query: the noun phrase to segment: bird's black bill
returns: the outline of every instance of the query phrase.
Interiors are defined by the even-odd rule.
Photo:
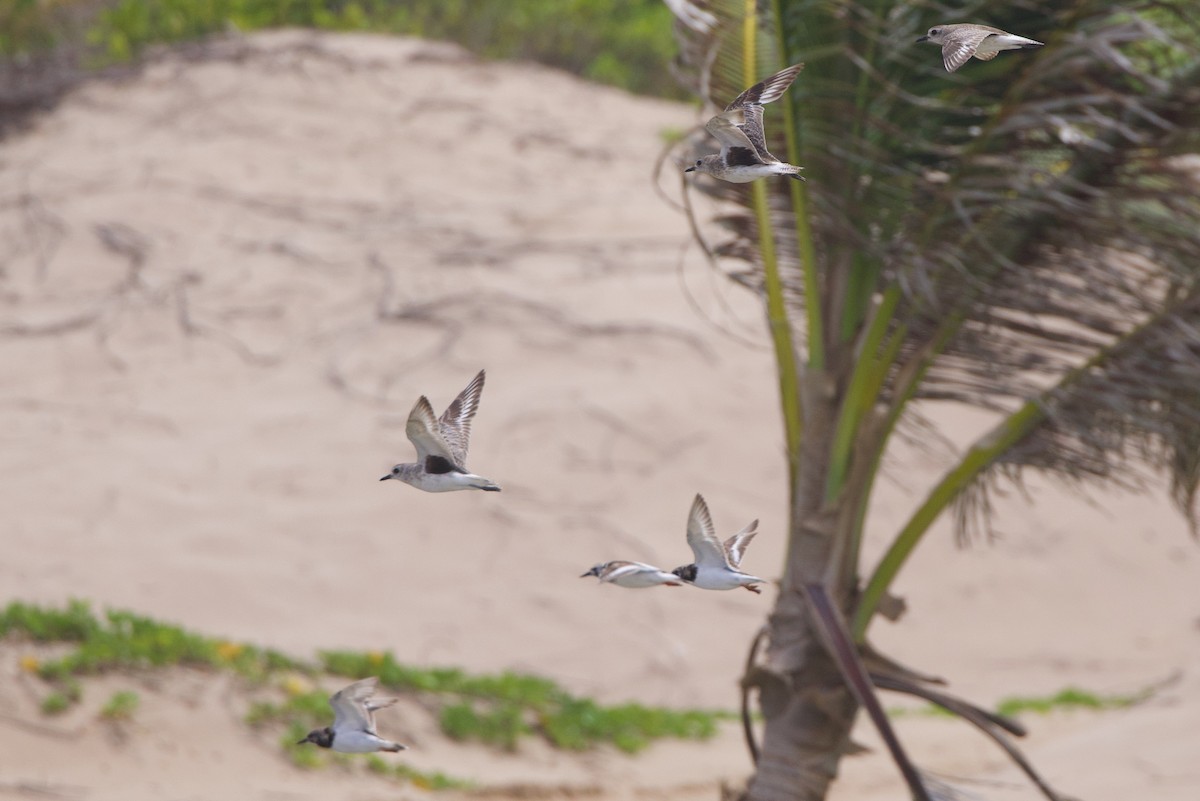
[[[690,172],[695,171],[696,168],[694,167],[689,167],[685,169],[684,172]]]
[[[295,744],[300,745],[309,742],[308,738],[306,738],[296,742],[298,743]]]
[[[916,43],[921,43],[925,42],[929,40],[929,38],[927,35],[923,35],[916,40]]]
[[[382,481],[387,480],[391,478],[390,474],[384,476],[379,479],[379,481]]]

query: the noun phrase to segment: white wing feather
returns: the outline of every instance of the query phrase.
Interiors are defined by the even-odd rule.
[[[754,520],[744,528],[727,539],[724,544],[724,549],[730,565],[735,568],[739,568],[746,548],[757,533],[758,520]]]
[[[421,396],[411,411],[406,424],[406,435],[416,448],[419,462],[423,464],[429,456],[437,456],[454,462],[454,457],[449,446],[441,435],[439,423],[426,396]]]
[[[728,566],[727,558],[724,549],[716,536],[712,520],[706,503],[701,495],[697,494],[690,511],[687,529],[687,541],[693,553],[697,567],[702,568],[706,567],[723,568]]]

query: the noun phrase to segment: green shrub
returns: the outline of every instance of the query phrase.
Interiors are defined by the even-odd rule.
[[[660,0],[303,0],[114,0],[80,0],[46,3],[29,0],[0,0],[0,56],[12,56],[62,47],[88,50],[96,64],[129,61],[152,45],[193,40],[233,28],[246,31],[285,26],[338,30],[361,30],[456,41],[485,58],[531,60],[643,94],[685,97],[667,68],[676,51],[670,12]]]
[[[1025,712],[1044,714],[1063,709],[1076,709],[1103,710],[1127,707],[1146,699],[1153,691],[1152,689],[1129,695],[1101,695],[1074,687],[1068,687],[1051,696],[1037,697],[1014,697],[1002,700],[997,706],[997,713],[1007,716],[1012,716]]]
[[[107,720],[114,721],[127,720],[131,718],[138,707],[140,702],[139,696],[135,692],[129,691],[117,691],[101,709],[100,715]]]
[[[589,699],[570,699],[562,704],[556,712],[542,718],[541,723],[547,737],[558,747],[573,750],[583,750],[598,742],[610,742],[625,752],[635,753],[646,747],[652,740],[667,737],[682,739],[707,739],[716,733],[716,714],[696,711],[676,711],[631,704],[612,707],[602,707]]]
[[[522,709],[515,704],[503,702],[493,704],[490,709],[481,710],[469,701],[446,705],[441,709],[440,724],[444,733],[453,739],[461,741],[475,740],[510,751],[515,751],[521,736],[530,732],[530,727],[524,722]]]
[[[12,632],[18,633],[40,642],[80,642],[93,635],[100,625],[84,601],[72,600],[64,610],[49,609],[17,602],[10,603],[0,614],[0,638]]]
[[[1131,694],[1102,695],[1074,687],[1067,687],[1052,695],[1044,696],[1020,696],[1003,699],[996,706],[996,712],[1002,716],[1012,717],[1025,712],[1048,714],[1061,710],[1080,709],[1099,711],[1124,708],[1141,702],[1153,696],[1158,687],[1150,686]],[[901,717],[913,715],[926,716],[957,717],[940,706],[929,704],[918,707],[893,708],[888,710],[889,717]]]
[[[408,782],[421,789],[436,791],[445,790],[469,790],[474,787],[474,783],[469,781],[452,777],[438,771],[428,772],[422,772],[403,763],[397,763],[392,770],[393,775]]]
[[[293,673],[314,674],[321,672],[353,680],[377,675],[386,691],[422,693],[440,709],[440,724],[447,735],[460,740],[474,740],[512,751],[522,737],[537,733],[562,749],[582,750],[606,742],[630,753],[661,737],[704,739],[715,733],[717,720],[730,715],[705,711],[676,711],[631,704],[609,707],[573,696],[556,683],[543,677],[508,671],[491,675],[474,675],[457,668],[423,668],[400,664],[390,652],[321,651],[316,665],[250,645],[198,635],[176,626],[124,611],[110,611],[96,617],[85,603],[72,601],[64,611],[11,603],[0,615],[0,633],[47,642],[73,643],[75,647],[59,658],[42,662],[30,655],[27,667],[58,687],[42,704],[49,713],[61,712],[80,699],[81,689],[75,677],[120,669],[146,669],[178,665],[229,670],[258,683],[284,673],[285,685],[293,681]],[[311,729],[329,724],[332,714],[325,689],[305,691],[301,681],[284,702],[258,701],[250,705],[244,719],[251,725],[284,724],[289,727],[283,742],[289,758],[306,768],[322,763],[309,749],[294,744]],[[129,692],[115,694],[100,714],[115,719],[133,714],[138,696]]]
[[[51,715],[61,714],[67,710],[73,703],[64,692],[52,692],[44,698],[41,703],[41,710],[44,714]]]

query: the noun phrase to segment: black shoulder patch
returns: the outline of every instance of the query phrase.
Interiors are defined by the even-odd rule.
[[[761,164],[762,162],[757,153],[747,148],[741,147],[732,147],[728,149],[726,156],[726,162],[728,166],[755,166]]]
[[[432,455],[427,457],[425,464],[425,472],[432,474],[443,474],[453,472],[464,472],[447,459],[440,456]]]

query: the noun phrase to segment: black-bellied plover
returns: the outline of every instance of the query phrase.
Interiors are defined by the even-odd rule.
[[[500,491],[500,487],[487,479],[469,472],[465,465],[469,444],[471,422],[477,410],[485,379],[485,371],[481,369],[476,376],[449,406],[440,418],[436,417],[426,396],[421,396],[411,411],[406,424],[406,434],[417,450],[418,463],[396,464],[390,473],[380,478],[380,481],[394,479],[428,492],[442,492],[472,489]]]
[[[579,577],[595,576],[601,581],[628,588],[644,588],[661,585],[678,586],[682,583],[679,577],[648,564],[623,560],[616,560],[596,565]]]
[[[796,64],[781,71],[744,91],[722,112],[711,118],[706,125],[706,130],[721,143],[721,153],[701,157],[684,171],[706,173],[722,180],[737,183],[745,183],[761,178],[778,175],[804,180],[799,173],[804,168],[781,162],[767,149],[763,126],[763,105],[778,99],[791,84],[804,65]]]
[[[687,529],[687,541],[693,552],[695,563],[676,568],[671,572],[686,582],[702,589],[727,590],[743,587],[755,593],[762,593],[756,585],[766,580],[742,572],[738,569],[746,547],[757,532],[758,520],[753,521],[722,544],[716,537],[715,530],[707,505],[702,496],[697,494],[690,511]]]
[[[406,750],[407,746],[378,737],[373,712],[396,703],[396,698],[372,699],[378,680],[375,676],[351,684],[331,696],[329,702],[334,712],[334,722],[331,726],[311,731],[298,745],[311,742],[321,747],[345,753],[371,753],[381,751],[395,752]]]
[[[930,28],[926,35],[919,37],[916,41],[941,45],[944,67],[949,72],[955,71],[973,57],[985,61],[993,59],[1000,51],[1015,49],[1032,49],[1042,47],[1043,43],[1027,38],[1011,34],[993,27],[975,24],[947,24]]]

